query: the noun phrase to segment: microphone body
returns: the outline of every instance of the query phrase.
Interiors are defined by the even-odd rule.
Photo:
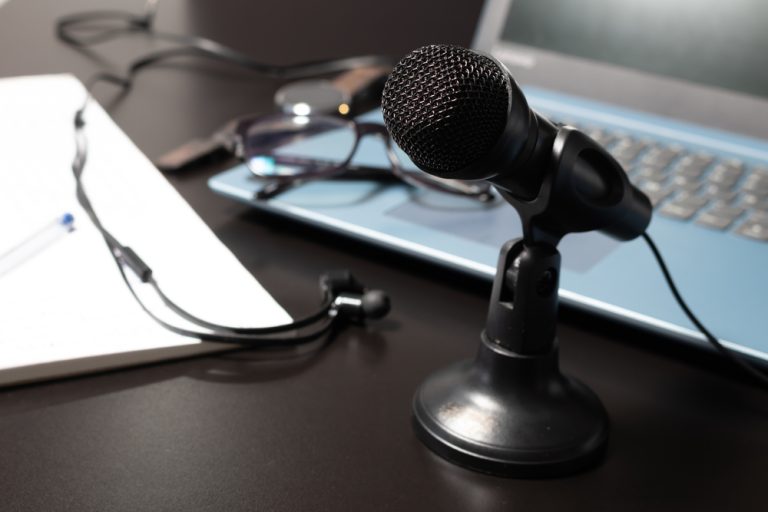
[[[503,65],[491,57],[463,48],[445,45],[430,45],[414,51],[397,64],[385,85],[382,102],[385,123],[395,141],[423,171],[442,178],[489,181],[521,214],[528,241],[545,241],[556,244],[566,233],[599,230],[622,241],[642,235],[650,221],[652,209],[649,199],[630,183],[620,164],[597,142],[573,128],[556,125],[530,109],[522,91]]]

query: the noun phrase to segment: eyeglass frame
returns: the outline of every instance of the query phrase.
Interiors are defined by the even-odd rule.
[[[270,199],[290,189],[311,181],[340,177],[347,178],[355,178],[354,174],[360,172],[359,178],[387,181],[387,175],[411,186],[478,200],[482,202],[492,202],[495,198],[492,189],[486,182],[471,183],[466,181],[442,179],[419,171],[404,171],[401,161],[394,149],[394,143],[385,126],[381,123],[367,122],[327,115],[314,115],[302,116],[284,113],[257,116],[248,116],[236,119],[231,122],[223,144],[233,155],[244,163],[252,174],[267,181],[264,187],[256,193],[255,199]],[[251,167],[244,143],[248,130],[258,123],[265,123],[271,120],[281,120],[290,118],[326,119],[349,126],[355,132],[355,140],[346,158],[341,163],[324,166],[316,170],[290,175],[271,175],[263,174]],[[355,171],[350,174],[348,168],[358,150],[361,141],[366,135],[381,138],[390,166],[389,170],[377,169],[372,172]],[[295,141],[294,137],[285,144]]]

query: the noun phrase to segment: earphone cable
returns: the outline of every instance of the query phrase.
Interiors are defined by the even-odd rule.
[[[284,79],[295,79],[335,73],[357,68],[379,66],[392,66],[396,60],[390,56],[376,55],[366,55],[335,59],[329,59],[284,65],[269,64],[258,61],[243,53],[204,37],[163,32],[154,30],[154,23],[157,7],[156,2],[150,0],[146,3],[145,12],[141,15],[120,11],[95,11],[75,14],[63,17],[56,21],[56,35],[70,46],[82,49],[118,38],[135,34],[145,34],[154,39],[176,45],[175,47],[145,54],[133,62],[128,71],[129,78],[143,68],[176,57],[188,55],[195,55],[231,64],[271,78]]]
[[[245,344],[258,347],[295,346],[312,341],[332,330],[338,318],[333,303],[333,297],[328,293],[320,310],[316,313],[292,323],[269,327],[245,328],[237,328],[222,326],[200,319],[186,311],[168,298],[151,275],[151,271],[138,259],[147,274],[137,273],[141,280],[152,286],[154,290],[169,307],[181,317],[203,329],[209,329],[213,332],[195,331],[171,324],[158,316],[144,303],[125,271],[125,265],[135,268],[137,264],[125,258],[137,258],[131,249],[121,244],[103,225],[87,194],[82,178],[87,161],[88,147],[85,131],[85,111],[91,99],[91,89],[86,89],[87,96],[83,104],[76,112],[74,119],[76,150],[72,165],[72,170],[75,180],[77,200],[97,230],[102,236],[126,286],[141,308],[156,322],[170,331],[180,335],[199,338],[208,341]],[[299,333],[301,329],[318,323],[322,324],[313,331]],[[89,82],[91,88],[101,80],[96,79]],[[276,336],[284,332],[286,336]]]

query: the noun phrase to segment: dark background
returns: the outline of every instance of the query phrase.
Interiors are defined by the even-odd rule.
[[[597,469],[569,478],[537,481],[496,478],[460,469],[433,455],[416,440],[410,426],[410,401],[415,388],[431,372],[474,353],[486,311],[489,284],[248,209],[210,193],[204,181],[222,166],[168,178],[220,237],[294,317],[317,306],[316,277],[330,268],[349,268],[368,284],[387,288],[395,308],[385,321],[345,331],[325,350],[299,358],[277,360],[265,354],[243,353],[199,358],[0,390],[0,510],[625,510],[763,510],[768,474],[768,405],[765,394],[714,357],[677,346],[671,341],[565,309],[559,329],[563,370],[584,380],[603,400],[612,420],[612,438],[605,462]],[[163,2],[157,22],[158,29],[207,35],[273,64],[368,53],[402,54],[429,41],[469,44],[481,2],[406,1],[258,2],[228,0]],[[271,111],[273,92],[281,83],[227,67],[190,59],[144,72],[127,98],[110,110],[120,126],[151,159],[193,137],[205,135],[236,114]],[[94,1],[14,0],[0,8],[0,76],[71,71],[83,80],[103,66],[120,70],[131,58],[156,46],[142,36],[97,46],[95,59],[57,43],[52,29],[56,16],[88,9],[118,7],[139,11],[143,1]],[[111,94],[104,88],[97,96],[106,104]]]

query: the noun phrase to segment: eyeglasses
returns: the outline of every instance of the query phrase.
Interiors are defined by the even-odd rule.
[[[265,180],[265,185],[256,195],[256,199],[268,199],[310,181],[332,178],[376,180],[381,181],[400,181],[416,187],[472,198],[484,202],[492,201],[495,197],[489,185],[484,182],[469,182],[437,178],[417,170],[405,169],[395,150],[393,142],[384,125],[326,116],[310,116],[279,114],[239,119],[231,133],[230,150],[243,161],[254,175]],[[361,141],[365,136],[373,136],[382,139],[389,168],[350,166],[358,151]]]

